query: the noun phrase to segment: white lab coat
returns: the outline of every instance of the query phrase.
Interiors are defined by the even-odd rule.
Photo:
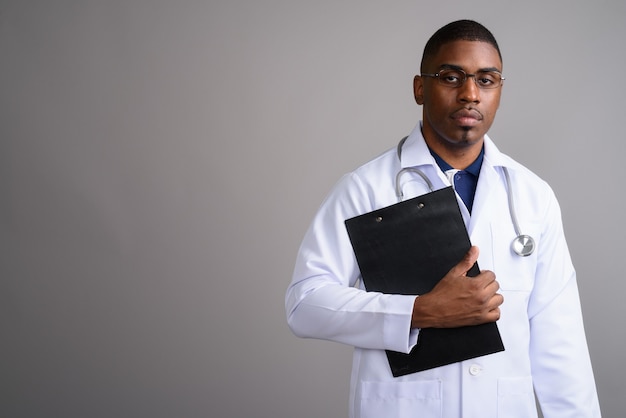
[[[593,418],[601,416],[584,331],[575,274],[564,237],[559,206],[550,187],[530,171],[500,152],[487,136],[484,142],[485,152],[471,217],[459,198],[459,202],[472,243],[480,248],[479,264],[481,269],[494,271],[504,298],[498,325],[506,350],[502,352],[396,378],[391,375],[384,349],[408,353],[417,341],[418,330],[409,330],[414,296],[382,294],[363,290],[358,267],[345,229],[344,220],[397,202],[394,187],[396,173],[403,167],[419,167],[430,179],[436,189],[451,185],[426,148],[419,124],[405,142],[400,163],[395,147],[343,177],[322,204],[305,236],[298,254],[293,279],[286,293],[286,311],[289,326],[297,336],[330,340],[354,346],[350,394],[350,418],[436,417],[453,418],[537,417],[533,390],[535,390],[545,418],[568,417]],[[516,235],[510,217],[503,166],[509,169],[516,211],[521,230],[536,239],[536,251],[527,258],[512,253],[511,242]],[[407,173],[400,180],[405,199],[428,193],[427,187],[418,175]]]

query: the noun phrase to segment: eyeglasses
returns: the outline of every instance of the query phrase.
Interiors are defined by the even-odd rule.
[[[505,79],[500,72],[494,70],[492,71],[480,71],[475,74],[468,74],[464,71],[460,69],[444,69],[434,74],[421,74],[422,77],[433,77],[437,79],[440,84],[447,87],[456,88],[461,87],[469,77],[473,77],[476,84],[480,89],[494,89],[500,87]]]

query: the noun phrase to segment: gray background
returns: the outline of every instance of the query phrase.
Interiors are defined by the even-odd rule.
[[[416,2],[254,0],[180,1],[149,0],[67,1],[1,0],[0,11],[0,417],[346,417],[351,348],[327,342],[297,339],[286,328],[283,301],[297,247],[319,203],[340,175],[392,146],[412,129],[422,110],[413,103],[411,85],[425,41],[439,26],[461,17],[479,20],[493,31],[503,51],[506,80],[501,108],[490,136],[507,152],[549,181],[560,199],[570,247],[578,272],[589,342],[604,416],[623,416],[625,377],[623,238],[623,188],[626,8],[624,1]]]

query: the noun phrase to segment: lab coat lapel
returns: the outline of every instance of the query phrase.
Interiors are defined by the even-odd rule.
[[[500,212],[503,204],[506,205],[506,194],[497,171],[494,167],[488,164],[483,164],[480,173],[473,205],[473,209],[468,228],[468,234],[473,245],[477,245],[481,250],[481,254],[486,255],[490,253],[492,244],[491,233],[492,230],[491,225],[495,216],[501,216]],[[486,268],[487,266],[480,266]]]

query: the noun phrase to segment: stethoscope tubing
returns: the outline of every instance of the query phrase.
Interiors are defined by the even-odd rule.
[[[511,247],[513,251],[518,255],[524,257],[531,255],[534,251],[535,247],[535,243],[532,237],[521,232],[516,214],[510,177],[507,167],[502,166],[503,171],[507,188],[507,198],[510,216],[516,236],[512,242]],[[403,194],[400,182],[402,175],[408,172],[418,174],[425,182],[431,192],[434,191],[434,186],[427,176],[419,169],[415,167],[404,167],[396,174],[395,183],[395,191],[399,202],[403,200]],[[405,142],[408,137],[405,137],[398,143],[397,150],[398,159],[401,160],[402,148]]]

